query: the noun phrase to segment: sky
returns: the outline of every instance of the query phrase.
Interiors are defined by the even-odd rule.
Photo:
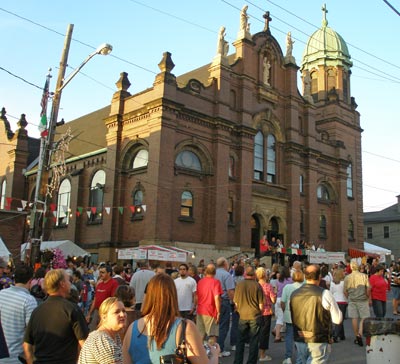
[[[270,0],[203,0],[199,1],[171,0],[90,0],[65,2],[42,0],[1,0],[0,5],[0,37],[2,48],[0,60],[0,107],[5,107],[13,130],[17,129],[17,121],[22,113],[26,114],[29,135],[37,138],[42,90],[49,67],[52,75],[50,91],[54,90],[68,24],[74,24],[71,46],[69,51],[67,76],[77,67],[101,44],[106,42],[113,46],[113,52],[108,56],[94,56],[63,90],[59,118],[69,121],[108,105],[116,88],[115,84],[121,72],[127,72],[131,84],[130,93],[134,94],[152,86],[163,52],[170,51],[175,66],[173,73],[177,76],[211,62],[216,52],[217,35],[221,25],[226,27],[226,39],[230,44],[230,54],[234,48],[232,44],[238,34],[240,9],[247,3],[251,34],[262,31],[264,24],[263,15],[268,9],[272,18],[271,31],[285,52],[286,33],[290,30],[294,41],[293,54],[299,66],[307,40],[321,25],[323,0]],[[351,94],[355,99],[361,116],[363,159],[363,189],[364,211],[378,211],[396,203],[400,190],[400,178],[399,117],[395,107],[399,103],[400,67],[397,63],[400,58],[399,35],[400,17],[382,0],[357,1],[341,0],[326,0],[328,25],[342,36],[347,43],[353,63],[351,79]],[[392,0],[391,4],[400,12],[400,0]]]

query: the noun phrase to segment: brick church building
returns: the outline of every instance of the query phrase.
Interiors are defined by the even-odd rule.
[[[73,136],[66,157],[66,167],[52,201],[43,233],[43,240],[70,240],[104,260],[115,260],[116,249],[148,244],[172,245],[197,252],[198,256],[209,257],[221,254],[229,256],[241,251],[258,253],[261,236],[279,237],[287,247],[296,238],[324,245],[327,251],[344,251],[363,242],[361,139],[360,116],[354,99],[351,95],[351,61],[347,46],[342,37],[329,26],[324,12],[321,27],[309,38],[299,67],[292,55],[293,40],[288,32],[285,52],[271,33],[269,13],[265,15],[265,28],[254,34],[249,33],[245,8],[241,14],[241,24],[230,55],[223,26],[219,32],[216,52],[210,63],[180,76],[173,74],[174,63],[170,53],[164,52],[152,87],[132,96],[129,92],[130,82],[126,73],[121,73],[110,105],[57,128],[57,135],[64,135],[69,128]],[[17,209],[23,201],[32,201],[36,183],[38,140],[28,141],[24,124],[14,134],[7,126],[7,117],[3,111],[0,123],[5,123],[0,132],[1,157],[0,174],[2,209]]]

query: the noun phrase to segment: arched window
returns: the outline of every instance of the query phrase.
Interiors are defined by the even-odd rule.
[[[202,171],[202,168],[200,160],[198,156],[193,152],[188,150],[184,150],[179,153],[176,158],[175,162],[176,166],[183,168],[189,169],[200,172]]]
[[[237,109],[236,108],[236,100],[237,100],[236,96],[236,92],[234,90],[230,90],[230,105],[233,110]]]
[[[264,137],[261,131],[260,131],[255,135],[254,144],[254,178],[257,180],[263,180],[263,176],[264,154]]]
[[[95,174],[92,179],[90,190],[89,205],[91,212],[89,222],[94,223],[101,223],[102,221],[103,202],[104,196],[104,190],[106,179],[106,173],[102,170],[98,170]]]
[[[193,218],[193,196],[191,192],[189,191],[184,191],[181,196],[181,215],[182,217]]]
[[[348,228],[348,240],[353,241],[354,239],[354,224],[352,219],[349,219]]]
[[[59,189],[57,203],[57,207],[56,226],[67,226],[69,222],[69,216],[71,211],[70,206],[71,188],[71,184],[68,179],[64,179],[61,183]]]
[[[330,197],[328,189],[325,185],[321,184],[317,186],[317,196],[318,200],[325,201],[329,201],[330,199]]]
[[[347,74],[344,74],[343,77],[343,98],[345,102],[348,102],[348,98],[349,94],[348,89],[348,81]]]
[[[347,168],[347,197],[349,198],[353,198],[353,184],[352,169],[352,165],[350,162]]]
[[[6,200],[6,187],[7,183],[5,179],[4,179],[1,185],[1,192],[0,205],[0,209],[4,209],[5,208]]]
[[[303,235],[305,231],[304,228],[305,223],[304,222],[304,212],[301,208],[300,213],[300,233]]]
[[[328,89],[326,90],[330,91],[333,88],[337,89],[336,84],[336,73],[334,69],[329,69],[327,72],[327,85]]]
[[[254,142],[254,179],[262,181],[266,181],[270,183],[276,183],[276,140],[274,134],[268,134],[265,138],[261,131],[260,131],[255,135]]]
[[[300,194],[304,194],[304,177],[305,176],[301,175],[299,177],[299,190]]]
[[[267,137],[267,182],[274,183],[275,183],[276,177],[276,162],[275,143],[276,141],[274,136],[270,133]]]
[[[310,74],[311,80],[311,93],[313,97],[314,101],[318,101],[318,76],[317,72],[313,72]]]
[[[148,152],[146,149],[142,149],[138,151],[134,157],[132,165],[132,168],[135,169],[140,168],[147,167],[148,163]]]
[[[319,237],[325,239],[326,239],[327,235],[327,224],[326,217],[324,215],[320,215],[319,228]]]
[[[232,178],[235,177],[235,160],[233,156],[230,156],[229,159],[228,176]]]
[[[228,224],[233,224],[234,220],[233,211],[234,213],[234,208],[233,197],[229,197],[228,200]]]

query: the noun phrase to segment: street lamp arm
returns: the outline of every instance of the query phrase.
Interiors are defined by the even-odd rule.
[[[56,92],[61,92],[67,85],[75,76],[88,62],[91,59],[96,55],[98,54],[102,55],[106,55],[110,54],[112,50],[112,46],[109,44],[104,44],[100,45],[95,51],[88,55],[86,59],[81,63],[79,67],[78,67],[65,79],[64,79],[62,84]]]

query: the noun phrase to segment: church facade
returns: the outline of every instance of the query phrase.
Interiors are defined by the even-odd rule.
[[[116,249],[148,244],[173,245],[196,252],[204,257],[212,257],[217,252],[229,256],[241,251],[259,254],[259,241],[263,236],[280,238],[287,247],[294,240],[310,241],[331,251],[344,251],[363,242],[361,139],[360,116],[350,90],[351,62],[346,43],[341,36],[329,27],[324,13],[322,26],[309,38],[300,67],[292,55],[293,41],[288,33],[285,53],[271,32],[267,13],[263,31],[251,35],[247,22],[248,17],[243,7],[238,35],[229,54],[223,26],[219,32],[216,53],[211,63],[180,76],[174,76],[172,54],[165,52],[158,66],[160,70],[151,88],[134,95],[129,94],[130,82],[126,73],[121,73],[110,106],[58,127],[58,134],[70,132],[76,137],[70,142],[65,171],[61,177],[59,187],[53,195],[44,230],[44,240],[70,239],[103,260],[115,260]],[[33,198],[36,180],[36,166],[25,171],[25,184],[18,193],[5,188],[4,196],[29,200]],[[4,172],[3,181],[9,178]]]

